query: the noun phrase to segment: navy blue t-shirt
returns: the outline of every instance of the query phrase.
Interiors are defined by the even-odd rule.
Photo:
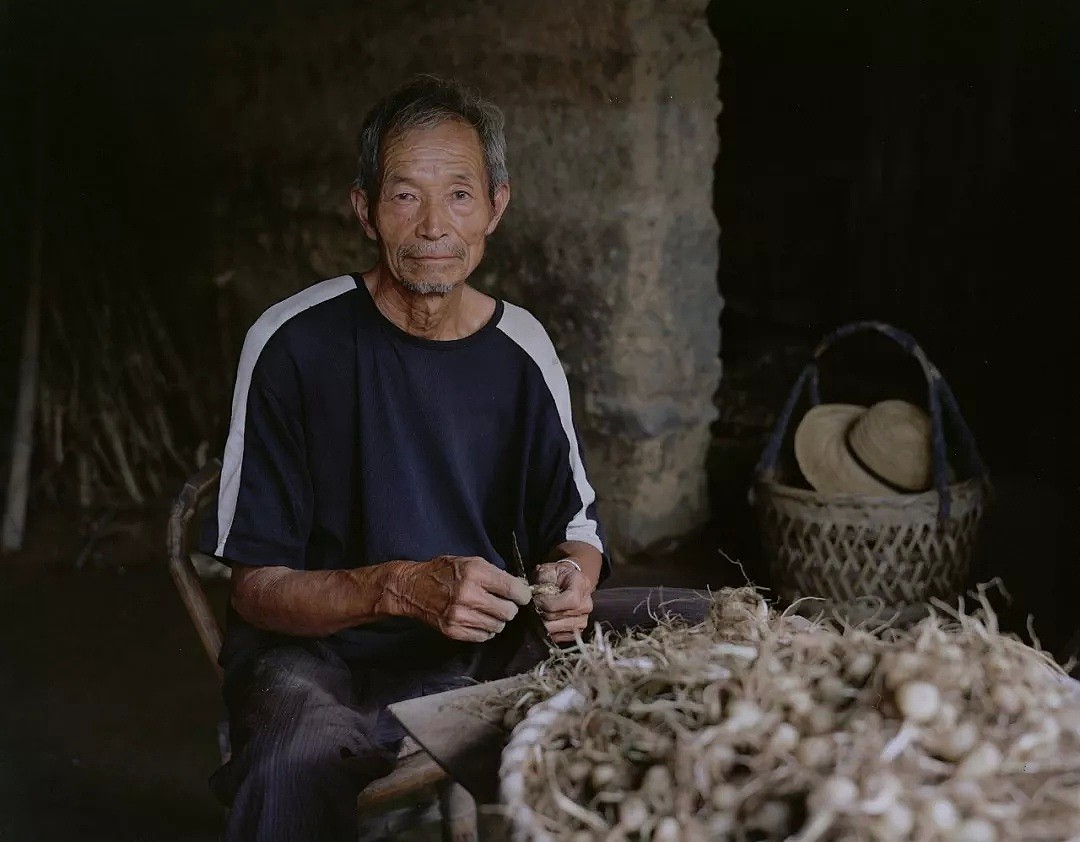
[[[549,337],[536,319],[523,309],[500,300],[490,321],[472,336],[440,342],[410,335],[381,315],[362,280],[343,276],[314,285],[268,309],[248,332],[239,364],[216,511],[208,519],[206,550],[231,565],[280,565],[299,570],[348,569],[395,560],[425,561],[440,555],[480,556],[504,569],[515,533],[527,567],[542,561],[556,545],[568,540],[588,542],[604,553],[603,536],[573,423],[565,375]],[[438,632],[417,621],[397,618],[351,628],[327,640],[346,659],[380,660],[446,646]],[[222,661],[258,644],[260,634],[231,612]]]

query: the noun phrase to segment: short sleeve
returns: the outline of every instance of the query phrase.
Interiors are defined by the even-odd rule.
[[[601,581],[608,576],[610,567],[603,527],[597,516],[595,498],[586,479],[584,458],[580,442],[575,436],[573,449],[562,425],[553,414],[541,415],[544,428],[538,431],[537,446],[531,455],[527,491],[530,540],[544,554],[565,541],[579,541],[595,547],[602,553]]]
[[[303,570],[312,523],[313,498],[312,483],[307,465],[302,404],[292,376],[274,377],[273,355],[267,354],[253,368],[249,382],[243,383],[243,369],[239,372],[216,509],[211,515],[203,545],[210,544],[210,553],[230,564],[283,566]]]
[[[583,542],[595,547],[603,556],[602,578],[608,574],[610,567],[603,531],[596,514],[596,494],[587,477],[581,445],[573,420],[568,382],[554,345],[543,327],[532,314],[520,307],[506,303],[498,328],[515,343],[528,358],[525,373],[532,407],[526,482],[526,518],[535,557],[567,541]]]
[[[583,449],[573,421],[566,378],[553,351],[552,362],[543,371],[543,383],[532,441],[527,488],[530,529],[535,545],[545,554],[558,545],[568,541],[587,543],[601,552],[603,559],[601,580],[611,571],[603,528],[597,515],[596,496],[587,475]]]

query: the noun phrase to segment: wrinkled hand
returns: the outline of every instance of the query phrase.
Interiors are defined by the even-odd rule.
[[[589,616],[593,607],[592,594],[593,586],[590,580],[572,565],[561,561],[537,565],[533,578],[537,584],[546,583],[556,584],[560,589],[560,593],[553,595],[535,595],[534,601],[544,621],[546,629],[555,643],[573,642],[575,634],[580,634],[587,628]]]
[[[507,622],[516,616],[519,605],[526,605],[533,596],[526,583],[479,557],[440,556],[424,563],[403,562],[390,584],[400,614],[422,620],[451,639],[468,642],[483,642],[489,640],[504,629]]]

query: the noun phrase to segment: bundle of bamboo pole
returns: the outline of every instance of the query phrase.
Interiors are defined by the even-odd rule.
[[[169,493],[181,479],[204,462],[225,408],[221,382],[212,371],[196,376],[189,355],[181,352],[147,291],[128,285],[84,276],[62,296],[48,295],[39,391],[38,442],[41,451],[39,481],[52,498],[77,499],[81,506],[144,504]]]
[[[40,495],[55,503],[111,507],[148,504],[178,488],[183,478],[207,460],[210,442],[222,440],[228,409],[228,376],[236,362],[231,329],[226,323],[228,289],[203,287],[217,297],[218,317],[184,316],[198,311],[199,287],[184,280],[181,267],[167,275],[158,270],[162,250],[145,241],[154,228],[136,224],[148,201],[145,190],[104,167],[86,173],[84,161],[72,152],[78,144],[58,144],[60,127],[47,121],[50,67],[42,60],[35,80],[35,117],[29,140],[34,151],[28,224],[29,238],[25,275],[13,288],[25,305],[17,400],[3,503],[0,551],[16,551],[22,547],[27,510]],[[54,181],[62,178],[79,184],[64,183],[63,202],[52,201]]]

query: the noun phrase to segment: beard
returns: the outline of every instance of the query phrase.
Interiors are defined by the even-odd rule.
[[[456,243],[449,246],[436,249],[431,249],[413,244],[406,245],[399,248],[397,254],[399,267],[410,258],[421,258],[427,256],[453,256],[464,262],[467,257],[467,250],[462,246]],[[426,295],[446,295],[452,292],[464,279],[460,281],[410,280],[404,277],[398,277],[398,282],[404,289],[413,294]]]
[[[412,281],[402,278],[397,279],[399,285],[410,293],[422,295],[446,295],[452,292],[458,285],[458,283],[452,282]]]

